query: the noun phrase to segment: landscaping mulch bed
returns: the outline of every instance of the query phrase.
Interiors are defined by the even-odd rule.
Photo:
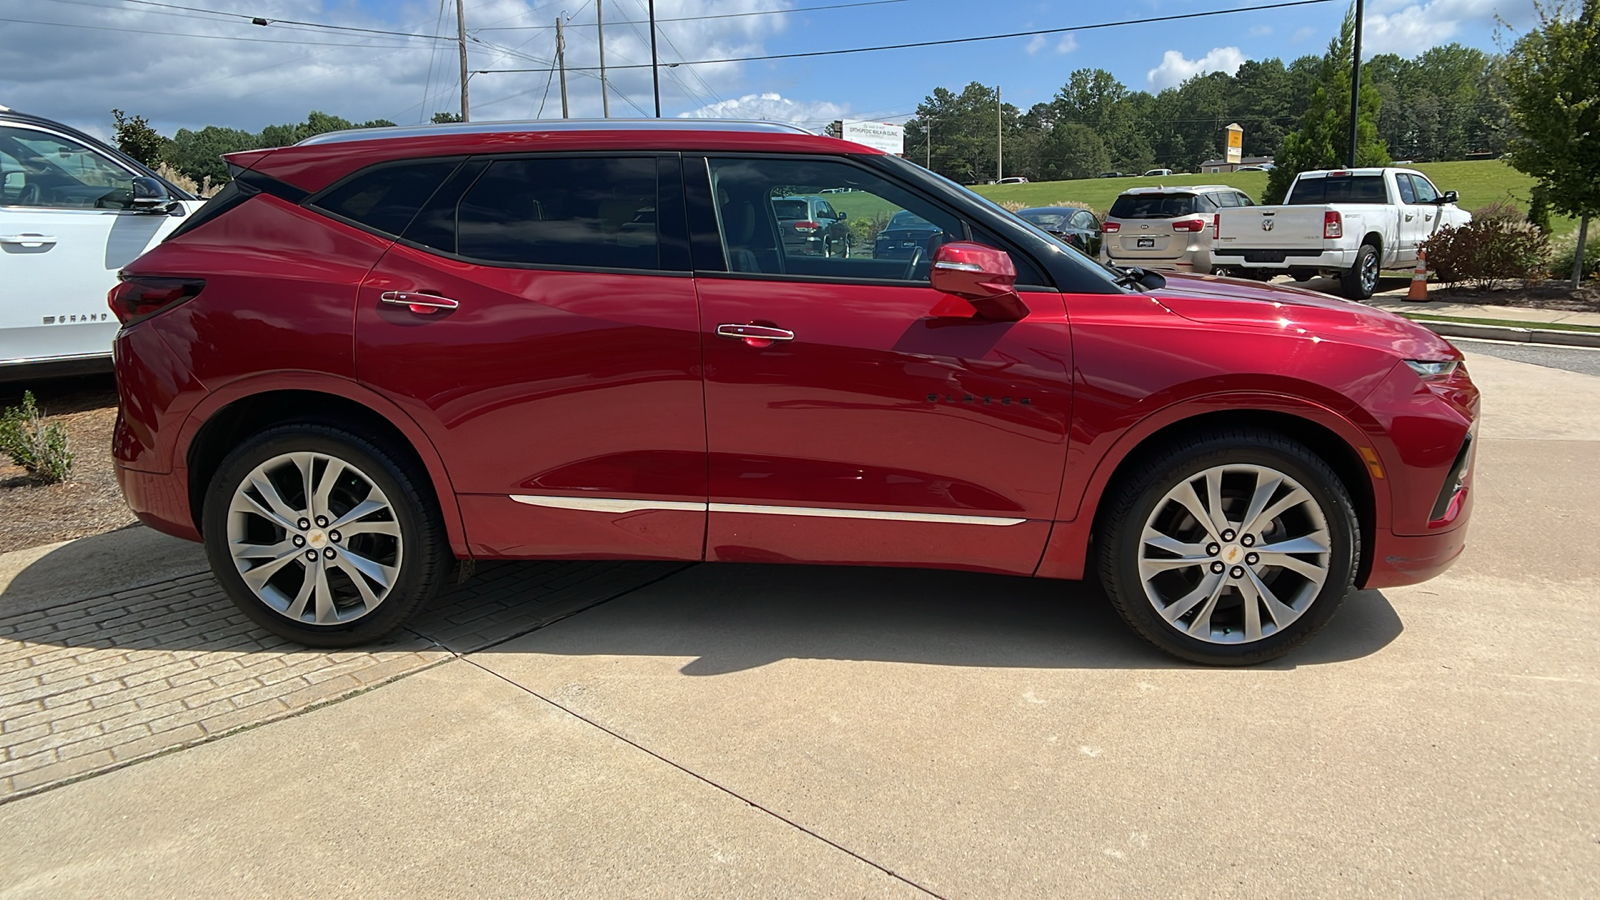
[[[1580,312],[1600,312],[1600,287],[1589,281],[1586,286],[1575,289],[1566,281],[1548,281],[1527,285],[1517,282],[1503,282],[1487,290],[1465,287],[1443,288],[1430,286],[1429,300],[1454,303],[1544,309]]]
[[[24,388],[32,391],[47,420],[63,424],[76,462],[66,481],[51,485],[40,484],[4,457],[0,457],[0,553],[106,532],[131,524],[136,520],[124,502],[115,479],[110,448],[116,413],[115,386],[110,375],[0,385],[0,406],[19,406]]]

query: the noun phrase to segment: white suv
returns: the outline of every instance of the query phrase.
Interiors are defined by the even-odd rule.
[[[86,134],[56,122],[0,107],[0,381],[41,374],[63,374],[109,368],[112,340],[120,325],[107,306],[107,293],[117,283],[117,272],[174,229],[202,203],[128,156]]]

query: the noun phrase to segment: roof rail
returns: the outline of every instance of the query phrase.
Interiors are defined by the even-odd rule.
[[[757,120],[683,118],[666,119],[578,119],[503,121],[474,123],[453,123],[356,129],[328,132],[300,141],[296,146],[443,135],[457,135],[513,132],[602,131],[698,131],[775,133],[784,134],[814,134],[806,129],[785,123]]]

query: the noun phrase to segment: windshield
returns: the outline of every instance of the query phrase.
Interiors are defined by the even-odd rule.
[[[1042,227],[1056,227],[1065,225],[1069,217],[1067,213],[1028,210],[1023,210],[1016,214],[1025,220]]]
[[[887,223],[886,228],[916,228],[937,229],[937,227],[923,218],[909,211],[901,211],[894,214]]]
[[[772,205],[777,219],[805,219],[807,215],[807,202],[803,200],[774,200]]]

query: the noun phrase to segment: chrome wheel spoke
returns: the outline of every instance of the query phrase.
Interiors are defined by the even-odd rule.
[[[1208,496],[1208,503],[1207,510],[1210,516],[1214,535],[1229,529],[1230,525],[1222,508],[1221,491],[1223,469],[1219,468],[1214,468],[1207,471],[1205,478]]]
[[[327,580],[326,566],[320,561],[314,567],[315,595],[315,606],[316,624],[323,625],[338,623],[338,614],[332,590]]]
[[[236,559],[257,559],[280,560],[286,556],[291,557],[297,555],[301,550],[288,539],[272,544],[264,544],[237,542],[231,544],[231,554]]]
[[[1284,554],[1295,553],[1305,554],[1314,553],[1328,553],[1330,548],[1327,531],[1320,531],[1308,535],[1274,543],[1261,545],[1256,551],[1260,553]]]
[[[305,574],[300,589],[284,613],[288,618],[298,621],[303,620],[308,602],[312,596],[316,586],[316,579],[313,573],[308,570]],[[320,568],[319,562],[314,568]]]
[[[1252,496],[1248,507],[1241,521],[1241,532],[1249,532],[1255,530],[1255,526],[1269,502],[1283,482],[1283,475],[1276,473],[1259,473],[1256,489]]]
[[[1166,498],[1182,505],[1205,530],[1208,536],[1214,541],[1220,541],[1219,531],[1215,526],[1210,512],[1201,501],[1194,489],[1191,481],[1185,480]]]
[[[376,512],[389,509],[389,504],[382,500],[368,498],[354,507],[327,527],[331,530],[345,530],[350,523],[358,521]]]
[[[1269,566],[1275,566],[1293,571],[1313,582],[1320,585],[1325,578],[1327,573],[1326,567],[1285,553],[1271,552],[1260,552],[1260,562],[1256,569]]]
[[[288,552],[274,558],[265,563],[246,569],[241,569],[241,575],[249,586],[258,593],[265,587],[268,580],[288,563],[299,558],[299,549],[293,549]]]
[[[378,534],[396,537],[400,536],[399,523],[391,520],[374,520],[372,521],[356,522],[341,526],[337,529],[346,537],[358,534]]]
[[[356,553],[351,552],[346,549],[338,554],[337,560],[347,570],[353,568],[358,573],[369,578],[380,587],[386,590],[391,586],[394,578],[398,571],[398,567],[384,565]]]
[[[1216,586],[1204,599],[1204,605],[1196,615],[1190,625],[1186,630],[1190,636],[1204,638],[1208,636],[1211,630],[1211,618],[1214,612],[1224,584],[1222,577],[1218,576]]]
[[[353,565],[347,554],[334,559],[333,564],[344,570],[346,574],[355,586],[369,612],[381,602],[381,598],[375,593],[360,567]]]
[[[258,469],[250,478],[250,484],[266,503],[268,507],[264,507],[254,498],[247,495],[244,497],[268,518],[285,529],[294,530],[296,521],[302,513],[289,507],[264,472]]]
[[[1261,605],[1265,607],[1276,629],[1282,629],[1299,617],[1302,612],[1292,608],[1281,601],[1269,586],[1262,582],[1253,572],[1248,572],[1246,579],[1240,582],[1241,592],[1245,594],[1248,609],[1256,615],[1257,638],[1260,636],[1260,627],[1259,612]]]
[[[332,491],[346,467],[342,461],[329,457],[325,468],[312,494],[312,512],[316,515],[329,515],[329,499]]]
[[[1160,611],[1162,616],[1170,623],[1174,623],[1184,615],[1193,610],[1195,606],[1203,602],[1213,604],[1219,596],[1225,584],[1225,576],[1218,574],[1208,574],[1194,590]]]
[[[1246,532],[1255,532],[1300,504],[1312,502],[1310,494],[1297,485],[1285,496],[1260,513],[1252,519],[1248,519],[1242,529]]]

